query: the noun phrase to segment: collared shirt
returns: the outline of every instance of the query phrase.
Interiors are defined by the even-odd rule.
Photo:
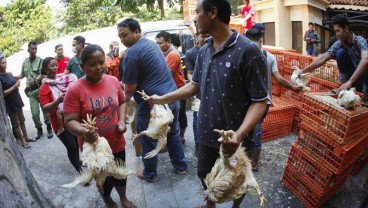
[[[80,65],[81,63],[81,58],[76,56],[76,55],[71,58],[69,62],[66,69],[77,76],[78,80],[79,79],[85,75],[85,74],[82,70]]]
[[[209,39],[206,45],[201,48],[197,57],[193,79],[193,82],[200,85],[201,100],[201,104],[198,116],[198,135],[200,143],[218,149],[220,145],[218,141],[219,135],[213,131],[214,129],[237,130],[243,122],[248,109],[253,101],[261,101],[267,99],[268,94],[266,77],[267,71],[264,57],[260,49],[255,43],[233,31],[233,33],[223,46],[222,46],[215,51],[212,38]]]
[[[37,56],[34,60],[30,60],[30,58],[29,57],[24,60],[22,67],[21,75],[22,77],[26,77],[27,81],[27,83],[31,80],[36,78],[37,77],[41,74],[42,63],[42,59],[41,58]]]
[[[336,52],[341,48],[345,48],[347,51],[350,57],[353,64],[354,70],[357,68],[361,60],[361,52],[364,51],[368,51],[368,47],[367,42],[362,36],[356,36],[353,32],[352,43],[350,44],[343,42],[340,41],[342,40],[338,40],[329,48],[328,52],[331,57],[336,58]]]

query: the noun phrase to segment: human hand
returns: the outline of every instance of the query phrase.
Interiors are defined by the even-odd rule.
[[[301,91],[303,88],[302,86],[293,85],[292,90],[293,91],[297,93]]]
[[[14,87],[14,90],[17,90],[19,88],[20,84],[20,80],[17,80],[13,87]]]
[[[126,124],[126,122],[124,121],[119,121],[117,124],[117,128],[118,132],[125,133],[127,129]]]
[[[57,99],[57,103],[60,103],[58,104],[62,103],[65,96],[65,93],[62,93]]]
[[[222,152],[224,157],[226,158],[230,157],[235,153],[238,148],[240,144],[241,140],[236,132],[232,130],[227,130],[229,131],[224,131],[223,135],[224,134],[227,138],[228,136],[228,140],[224,139],[226,140],[222,141]]]
[[[348,81],[344,83],[339,87],[339,91],[344,90],[349,90],[352,86],[352,84],[351,80],[348,80]]]
[[[91,130],[85,129],[83,135],[83,136],[86,142],[87,141],[89,143],[93,144],[98,138],[98,135],[96,130],[97,128],[93,130]]]
[[[35,80],[33,79],[31,79],[28,83],[29,86],[33,86],[31,85],[35,84]]]
[[[154,95],[156,94],[149,96],[143,92],[137,91],[138,93],[142,95],[143,99],[148,102],[151,106],[155,104],[166,104],[163,101],[162,96]]]

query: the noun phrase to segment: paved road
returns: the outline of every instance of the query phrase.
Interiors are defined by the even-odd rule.
[[[51,140],[43,136],[39,141],[31,144],[31,149],[20,149],[27,164],[39,185],[56,207],[75,208],[105,207],[95,187],[94,181],[89,187],[78,186],[72,189],[63,189],[58,186],[67,183],[73,180],[75,172],[67,158],[65,148],[55,135]],[[128,197],[140,208],[163,208],[176,207],[187,208],[203,204],[202,189],[196,176],[197,162],[194,152],[193,131],[188,127],[186,135],[185,152],[189,163],[188,174],[183,176],[175,174],[167,153],[159,154],[159,180],[155,183],[143,182],[133,175],[128,178],[127,193]],[[284,186],[280,182],[289,153],[291,144],[295,141],[295,137],[292,133],[290,136],[266,143],[261,156],[261,170],[255,175],[267,199],[266,207],[279,208],[295,208],[304,207],[300,201]],[[323,207],[344,208],[357,208],[367,193],[361,186],[368,173],[368,164],[356,177],[350,177],[341,190]],[[88,42],[100,44],[106,49],[110,41],[117,40],[114,26],[80,34],[85,36]],[[73,35],[39,45],[39,56],[44,57],[53,55],[53,48],[56,43],[64,43],[66,52],[71,51],[71,42]],[[21,63],[27,55],[24,51],[8,58],[8,68],[15,74],[19,74]],[[142,166],[140,158],[135,156],[134,148],[128,140],[126,151],[127,164],[135,169]],[[24,109],[26,118],[27,126],[30,135],[36,134],[29,110],[28,99],[21,93],[26,105]],[[241,207],[259,207],[258,197],[254,193],[248,193]],[[192,113],[188,111],[188,124],[192,123]],[[223,208],[232,207],[228,202],[217,207]],[[118,201],[118,194],[114,191],[112,196],[114,200]],[[130,128],[125,137],[130,138]],[[146,25],[153,27],[151,23]],[[156,23],[161,25],[166,23]],[[22,85],[24,89],[24,79]]]

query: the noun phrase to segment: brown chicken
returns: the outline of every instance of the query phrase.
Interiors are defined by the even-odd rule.
[[[245,149],[241,146],[239,146],[235,153],[229,158],[225,158],[222,153],[222,144],[220,150],[220,155],[210,173],[206,176],[205,181],[206,186],[207,184],[207,189],[204,193],[206,199],[212,201],[216,203],[222,203],[240,198],[243,195],[251,188],[255,189],[260,199],[260,207],[264,206],[265,199],[261,191],[259,186],[254,177],[251,168],[251,164],[245,152]],[[221,135],[218,141],[226,141],[231,140],[227,134],[224,130],[217,130],[213,130]]]

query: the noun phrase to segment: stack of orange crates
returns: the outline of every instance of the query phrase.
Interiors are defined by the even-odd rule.
[[[368,148],[368,108],[359,106],[354,110],[347,110],[338,106],[330,100],[337,96],[328,92],[319,92],[317,93],[304,93],[301,118],[301,126],[297,141],[293,144],[282,181],[307,207],[318,207],[325,203],[345,182],[350,174],[356,174],[364,165],[367,160]]]
[[[273,97],[272,102],[272,106],[271,106],[267,115],[262,124],[262,142],[270,141],[280,137],[286,136],[290,134],[293,120],[295,111],[295,106],[277,97]]]

